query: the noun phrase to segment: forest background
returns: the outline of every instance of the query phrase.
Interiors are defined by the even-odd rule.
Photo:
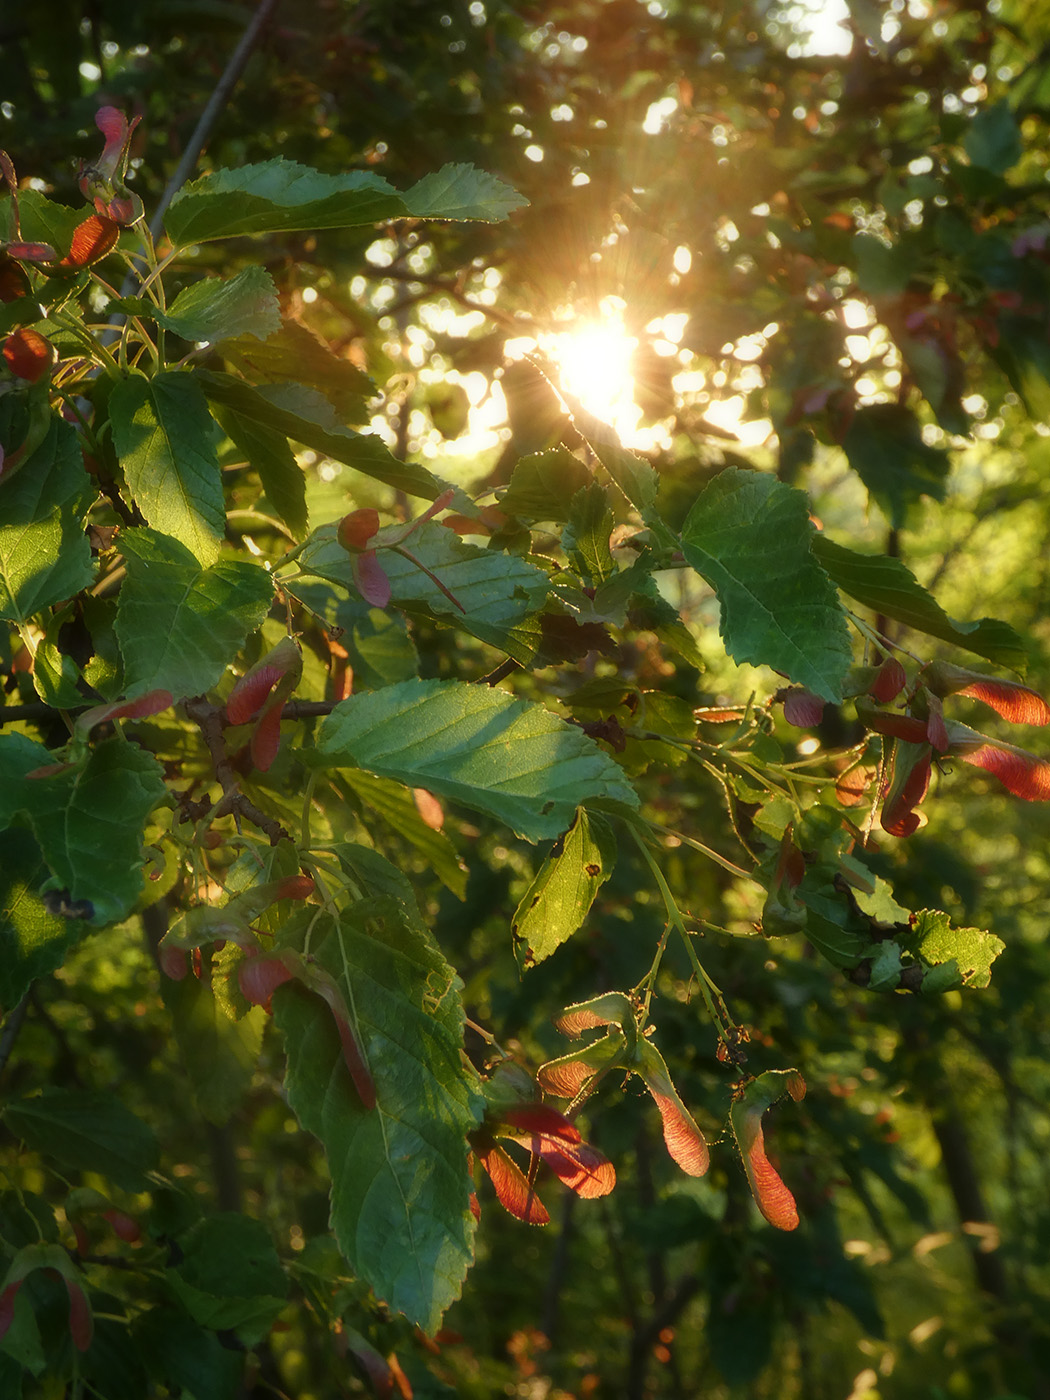
[[[3,1159],[0,1389],[27,1397],[458,1395],[1030,1399],[1050,1395],[1046,810],[1045,723],[1050,352],[1050,8],[1039,0],[855,0],[842,4],[317,0],[315,5],[57,0],[0,15],[0,142],[17,170],[3,204],[5,377],[0,387],[3,736],[3,876]],[[365,907],[412,951],[417,979],[391,1017],[430,1016],[475,1067],[408,1076],[424,1138],[432,1111],[462,1150],[458,1195],[433,1206],[436,1236],[363,1240],[355,1154],[391,1089],[352,1064],[384,1029],[352,1006],[358,978],[394,972],[325,964]],[[147,569],[222,568],[149,494],[130,434],[143,376],[202,386],[225,493],[222,562],[266,561],[288,585],[273,608],[246,594],[213,678],[181,693],[150,650],[165,629]],[[555,781],[554,730],[530,731],[560,805],[550,821],[537,791],[471,799],[455,754],[434,760],[427,782],[398,753],[405,694],[451,703],[485,682],[581,735],[580,815]],[[384,179],[405,199],[311,225],[286,188],[253,225],[240,170],[277,159]],[[76,797],[58,799],[60,840],[37,793],[117,751],[142,779],[134,813],[107,809],[118,870],[92,873],[76,855]],[[44,467],[32,413],[49,443],[75,428],[97,487],[61,504],[58,536],[25,494]],[[572,1048],[551,1018],[614,990],[575,1023],[609,1031],[567,1071],[573,1089],[606,1064],[586,1103],[540,1108],[533,1076]],[[731,609],[740,587],[777,621],[793,600],[761,593],[782,540],[807,560],[790,655]],[[170,181],[226,168],[235,178],[201,214],[154,218]],[[318,964],[293,940],[317,924],[333,867],[350,892]],[[361,699],[388,746],[370,759],[323,715]],[[145,301],[138,198],[164,258],[167,307]],[[447,482],[462,544],[430,521],[403,535]],[[27,522],[52,584],[38,607],[19,551]],[[337,418],[277,393],[294,368]],[[75,234],[93,208],[118,231],[83,251]],[[204,156],[176,174],[217,87]],[[466,1133],[479,1165],[476,1239],[466,1174]],[[120,698],[205,698],[118,714]],[[305,540],[306,582],[278,572]],[[243,70],[222,94],[228,60],[247,33]],[[328,1055],[329,1090],[302,1066]],[[247,758],[223,747],[239,716]],[[425,182],[452,163],[481,174]],[[42,745],[63,770],[40,778]]]

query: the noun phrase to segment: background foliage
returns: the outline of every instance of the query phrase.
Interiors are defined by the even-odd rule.
[[[1042,3],[850,3],[839,26],[797,4],[331,3],[276,8],[208,142],[205,172],[294,159],[321,174],[239,239],[249,193],[237,184],[173,204],[163,306],[124,280],[134,229],[103,260],[60,281],[27,262],[34,324],[62,355],[51,381],[5,375],[0,437],[9,455],[38,427],[28,459],[0,478],[2,665],[4,1197],[3,1393],[43,1396],[454,1394],[1038,1397],[1047,1394],[1046,815],[955,755],[933,767],[923,830],[851,845],[842,817],[865,827],[879,762],[922,765],[933,707],[1005,744],[1042,744],[1004,718],[944,686],[885,703],[845,667],[880,655],[846,627],[841,602],[897,644],[909,679],[935,658],[1047,687],[1047,9]],[[241,5],[67,3],[0,19],[2,143],[18,167],[23,234],[66,250],[86,214],[77,163],[99,160],[98,107],[139,115],[127,183],[152,213],[251,13]],[[538,1177],[553,1224],[536,1231],[500,1211],[485,1180],[474,1244],[463,1135],[479,1130],[484,1072],[502,1050],[531,1073],[575,1048],[550,1022],[572,1002],[639,987],[674,1087],[712,1147],[708,1174],[687,1177],[665,1151],[661,1120],[641,1074],[607,1074],[577,1122],[617,1171],[614,1191],[589,1200]],[[635,411],[615,408],[632,457],[593,418],[555,336],[590,322],[631,336]],[[772,1109],[765,1126],[802,1223],[773,1229],[754,1207],[740,1160],[771,1072],[803,1073],[807,1098]],[[433,748],[471,695],[514,722],[518,774],[470,766],[478,736]],[[371,1112],[347,1070],[347,1035],[401,1050]],[[222,739],[236,681],[261,661],[270,717]],[[430,520],[390,547],[448,481],[484,533],[456,535]],[[279,829],[327,848],[313,873],[355,896],[325,909]],[[83,708],[162,690],[211,699],[123,719]],[[113,316],[149,373],[94,373]],[[248,938],[283,951],[257,986],[229,976]],[[386,533],[348,553],[336,522],[374,507]],[[417,1190],[437,1205],[410,1251],[398,1203]],[[395,1128],[400,1140],[366,1200],[358,1164]],[[941,924],[906,921],[928,908],[977,933],[931,954]],[[504,183],[437,181],[447,164],[469,163]],[[1039,762],[1019,759],[1023,796],[1046,795]],[[163,976],[157,952],[168,973],[203,944],[204,978]],[[392,607],[376,607],[368,557],[388,580]],[[488,1127],[513,1111],[488,1081]],[[25,320],[18,297],[3,302],[5,336]],[[445,1174],[433,1188],[408,1179],[423,1160]],[[894,740],[887,715],[923,722]],[[292,620],[303,657],[279,652]],[[294,962],[305,930],[316,964]]]

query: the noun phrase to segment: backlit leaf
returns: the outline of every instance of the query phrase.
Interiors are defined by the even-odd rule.
[[[165,312],[155,313],[154,320],[190,342],[211,342],[232,337],[249,335],[262,341],[281,327],[280,307],[272,278],[262,267],[252,264],[229,279],[205,278],[183,289]]]
[[[317,756],[325,766],[359,767],[428,790],[494,816],[533,842],[557,835],[569,825],[580,803],[595,802],[633,809],[639,800],[618,767],[584,734],[543,708],[488,687],[431,680],[407,682],[340,702],[322,724],[317,739]]]
[[[512,922],[515,951],[520,968],[532,966],[548,957],[578,929],[585,919],[600,887],[612,872],[617,852],[615,838],[607,823],[598,815],[581,808],[569,830],[558,840],[520,901]]]
[[[715,590],[721,609],[720,630],[728,652],[738,662],[766,665],[828,701],[839,702],[852,653],[845,617],[830,579],[812,555],[810,546],[814,533],[806,495],[771,476],[729,467],[713,479],[692,507],[682,529],[682,548],[687,560]]]

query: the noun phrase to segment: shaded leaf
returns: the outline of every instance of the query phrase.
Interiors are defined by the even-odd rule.
[[[860,407],[855,413],[842,444],[850,464],[884,512],[893,528],[904,528],[909,507],[922,496],[943,501],[950,467],[948,453],[924,443],[919,422],[911,411],[896,404],[873,404]]]
[[[1002,665],[1023,672],[1028,662],[1022,639],[1008,624],[989,618],[967,623],[951,619],[901,561],[888,556],[863,554],[846,548],[819,534],[812,541],[813,551],[837,587],[849,596],[878,614],[883,614],[916,630],[948,642]]]
[[[559,447],[521,457],[513,469],[508,486],[499,499],[499,509],[508,514],[530,520],[563,522],[568,519],[571,503],[576,493],[592,481],[592,475],[584,463],[565,448]]]
[[[433,500],[449,488],[422,465],[397,460],[375,434],[354,432],[342,423],[332,403],[315,389],[294,382],[253,386],[230,375],[201,369],[193,374],[210,401],[222,408],[233,409],[249,420],[282,433],[287,437],[410,495]]]
[[[23,624],[47,607],[72,596],[91,583],[94,575],[90,549],[83,527],[84,516],[97,491],[85,470],[74,428],[54,415],[39,446],[23,462],[17,474],[0,484],[2,507],[0,511],[0,618]],[[11,419],[0,415],[0,439],[10,452],[17,444],[6,440]]]
[[[145,1174],[155,1168],[160,1151],[152,1130],[126,1108],[116,1095],[98,1091],[46,1089],[39,1096],[8,1103],[1,1113],[9,1130],[32,1148],[79,1172],[97,1172],[123,1189],[135,1192],[145,1188]]]
[[[330,1015],[293,984],[275,993],[275,1019],[284,1036],[288,1055],[287,1094],[301,1124],[323,1142],[332,1176],[331,1222],[338,1242],[350,1265],[388,1304],[428,1330],[435,1330],[445,1309],[458,1296],[472,1257],[473,1223],[465,1135],[479,1123],[483,1107],[476,1077],[462,1062],[463,1015],[456,978],[420,922],[393,901],[382,899],[357,904],[337,922],[326,918],[313,925],[310,952],[335,979],[352,1011],[376,1085],[376,1109],[365,1110],[350,1082]]]

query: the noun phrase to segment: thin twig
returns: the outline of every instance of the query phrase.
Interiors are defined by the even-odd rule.
[[[260,0],[257,10],[245,30],[208,102],[187,144],[182,157],[162,195],[149,225],[151,235],[155,239],[159,236],[163,226],[163,216],[174,195],[191,175],[219,117],[244,69],[265,25],[276,7],[277,0]]]
[[[275,818],[265,813],[241,792],[223,737],[224,709],[208,701],[204,695],[185,700],[186,714],[198,727],[211,755],[213,770],[223,792],[223,797],[212,810],[213,820],[231,813],[252,823],[268,836],[272,845],[277,845],[280,840],[288,838],[288,832]]]
[[[0,1072],[1,1074],[12,1052],[27,1011],[29,1000],[28,990],[4,1019],[2,1032],[0,1032]]]

